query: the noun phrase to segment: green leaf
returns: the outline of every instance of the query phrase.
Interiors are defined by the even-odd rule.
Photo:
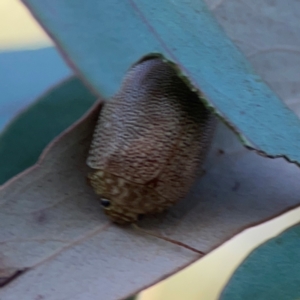
[[[31,104],[32,100],[36,99],[44,90],[67,77],[71,75],[71,71],[63,60],[55,47],[47,47],[42,49],[0,52],[0,89],[1,93],[0,102],[0,132],[15,115],[26,107]]]
[[[300,224],[290,228],[278,236],[268,241],[258,248],[253,251],[239,267],[230,280],[223,292],[220,299],[225,300],[233,300],[237,299],[250,300],[254,299],[261,300],[271,299],[282,300],[289,300],[300,299],[300,278],[299,274],[300,266]]]
[[[203,1],[156,1],[140,0],[120,1],[116,0],[106,1],[91,0],[83,2],[79,0],[70,1],[64,0],[22,0],[28,7],[67,57],[70,64],[99,92],[106,96],[112,95],[120,84],[122,77],[129,66],[145,55],[151,53],[161,53],[168,59],[176,63],[183,73],[197,89],[201,90],[214,108],[239,135],[247,145],[271,156],[284,156],[291,161],[300,163],[300,121],[261,80],[254,72],[249,63],[235,46],[226,36],[214,19]]]
[[[78,78],[72,77],[67,80],[54,87],[46,93],[32,105],[13,120],[6,128],[0,136],[0,184],[2,184],[13,176],[36,163],[41,153],[48,143],[64,130],[85,113],[88,108],[95,102],[96,98],[81,82]]]

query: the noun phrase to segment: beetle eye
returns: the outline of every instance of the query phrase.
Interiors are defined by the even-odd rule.
[[[144,214],[139,214],[137,218],[138,221],[140,221],[144,218]]]
[[[107,199],[103,198],[101,198],[101,205],[106,208],[110,206],[111,202]]]

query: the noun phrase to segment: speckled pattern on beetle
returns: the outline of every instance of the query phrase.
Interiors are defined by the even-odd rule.
[[[132,67],[125,76],[120,90],[112,99],[105,104],[101,112],[94,134],[87,162],[88,166],[94,170],[88,177],[93,188],[100,197],[106,214],[115,222],[121,224],[135,222],[140,215],[157,213],[161,212],[175,203],[186,195],[198,174],[199,167],[204,158],[212,138],[215,122],[215,118],[211,112],[205,108],[196,93],[192,92],[170,65],[159,58],[152,58],[141,62]]]

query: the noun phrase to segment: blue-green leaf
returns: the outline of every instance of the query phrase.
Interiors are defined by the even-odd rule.
[[[221,296],[221,300],[239,300],[237,299],[250,300],[254,299],[259,300],[275,299],[278,300],[291,300],[300,299],[300,278],[299,274],[300,266],[300,224],[287,230],[278,236],[268,241],[258,248],[253,251],[236,271],[224,290]]]
[[[11,122],[0,136],[0,185],[18,173],[34,164],[47,144],[59,134],[84,114],[89,107],[95,102],[96,98],[82,83],[77,77],[72,77],[54,87],[18,116]]]
[[[0,89],[1,93],[0,102],[0,132],[8,122],[19,112],[27,106],[45,90],[58,82],[71,75],[71,71],[62,59],[55,47],[49,47],[41,49],[3,52],[0,52]]]
[[[161,53],[168,59],[176,63],[197,89],[201,90],[214,108],[241,137],[247,145],[271,156],[284,156],[292,161],[300,163],[300,121],[262,81],[260,77],[256,75],[246,59],[226,36],[214,19],[203,1],[155,1],[141,0],[119,1],[115,0],[107,1],[93,0],[89,1],[45,0],[23,0],[32,12],[59,46],[73,67],[84,76],[85,80],[105,96],[110,96],[116,91],[126,70],[141,57],[149,53]]]

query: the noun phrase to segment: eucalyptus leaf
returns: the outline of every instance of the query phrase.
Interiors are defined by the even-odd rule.
[[[300,88],[298,76],[300,64],[300,54],[299,50],[300,44],[300,25],[299,21],[300,13],[300,6],[298,1],[290,0],[282,1],[278,0],[268,1],[262,1],[258,0],[246,1],[228,0],[224,1],[216,0],[206,0],[207,5],[230,38],[241,50],[254,67],[256,71],[281,98],[293,109],[300,97]]]
[[[36,163],[40,155],[48,143],[84,114],[96,100],[96,97],[83,85],[79,79],[75,77],[71,77],[48,91],[14,119],[7,126],[0,136],[0,185],[15,175]]]
[[[239,299],[250,300],[254,299],[261,300],[269,299],[288,300],[300,299],[300,278],[299,274],[300,266],[300,226],[299,224],[290,228],[278,236],[266,242],[252,252],[238,268],[228,283],[221,296],[220,299],[225,300],[232,300]]]
[[[128,228],[123,228],[109,223],[100,208],[97,197],[85,183],[88,170],[85,164],[89,144],[99,109],[97,108],[48,147],[39,163],[0,188],[0,273],[11,277],[19,271],[25,271],[0,290],[0,300],[45,298],[50,299],[110,299],[123,298],[159,281],[201,257],[185,249]],[[193,3],[189,1],[156,2],[136,1],[92,1],[83,3],[78,1],[44,1],[26,0],[27,4],[59,45],[70,63],[83,74],[83,79],[98,91],[110,96],[117,88],[126,69],[143,55],[153,51],[161,53],[176,63],[196,87],[200,88],[221,113],[223,108],[237,127],[243,134],[248,133],[263,140],[264,149],[271,146],[274,155],[288,152],[299,157],[298,137],[295,133],[299,123],[282,104],[258,78],[245,60],[220,30],[201,1]],[[205,254],[245,228],[272,218],[285,211],[299,205],[299,168],[280,159],[271,160],[244,149],[234,135],[223,124],[219,124],[215,140],[205,166],[206,174],[199,180],[186,198],[166,213],[156,217],[146,219],[138,225],[144,228],[193,246]],[[221,1],[212,8],[216,15],[224,9],[228,13],[227,18],[235,20],[236,11],[230,15],[231,8]],[[250,106],[238,119],[236,114],[245,103]],[[259,3],[260,12],[271,3]],[[295,128],[286,127],[292,119]],[[287,131],[280,134],[278,127]],[[276,139],[276,144],[269,144]]]
[[[0,300],[7,300],[15,297],[27,300],[39,295],[45,298],[58,300],[67,299],[122,299],[133,294],[177,271],[203,256],[178,246],[138,231],[130,227],[119,227],[110,223],[101,208],[98,198],[85,180],[89,170],[85,163],[99,109],[96,107],[90,114],[53,142],[44,153],[38,164],[13,179],[0,188],[0,233],[2,273],[9,274],[9,270],[28,270],[17,278],[13,280],[0,291]],[[205,166],[206,172],[197,182],[187,197],[165,213],[154,217],[149,217],[139,223],[142,228],[186,244],[199,250],[205,255],[243,229],[271,218],[287,210],[299,205],[300,187],[298,181],[300,173],[299,168],[281,159],[271,160],[245,149],[227,127],[220,123]]]
[[[8,51],[0,52],[0,89],[1,93],[0,100],[0,132],[7,125],[13,117],[25,108],[45,90],[58,82],[71,75],[71,71],[61,57],[55,47],[47,47],[42,49],[28,50]]]
[[[77,70],[94,89],[106,97],[112,95],[117,89],[127,69],[140,58],[150,53],[159,53],[178,66],[183,76],[187,76],[192,85],[203,93],[215,110],[240,137],[246,145],[270,156],[283,156],[293,162],[300,163],[300,121],[268,87],[254,71],[246,59],[231,41],[227,37],[214,19],[203,0],[195,1],[166,1],[130,0],[124,1],[112,0],[108,1],[52,0],[22,0],[57,44],[73,68]]]

